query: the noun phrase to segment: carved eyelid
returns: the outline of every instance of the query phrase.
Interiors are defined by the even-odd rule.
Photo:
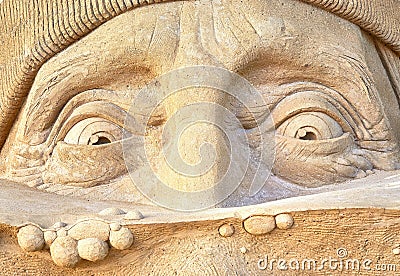
[[[123,103],[130,102],[125,94],[118,95],[118,97],[115,97],[115,93],[116,92],[102,89],[95,89],[82,92],[77,95],[71,99],[64,105],[62,110],[54,120],[54,121],[48,135],[47,135],[43,142],[46,147],[50,148],[56,139],[60,131],[64,124],[68,119],[74,111],[75,109],[84,104],[92,102],[97,101],[111,102],[121,107],[124,111],[130,107]],[[31,133],[26,133],[24,138],[29,141],[31,136]]]
[[[117,97],[114,95],[118,92],[100,89],[96,89],[85,91],[77,95],[67,102],[54,124],[45,142],[47,147],[52,148],[56,142],[63,139],[69,129],[76,123],[87,118],[97,117],[108,120],[124,128],[129,127],[133,128],[126,130],[135,134],[135,128],[130,124],[137,120],[129,120],[129,126],[125,126],[126,119],[130,116],[127,111],[129,108],[129,103],[133,100],[125,93],[118,93]]]
[[[82,120],[95,117],[104,119],[122,127],[124,126],[125,119],[128,115],[128,113],[120,108],[120,107],[112,103],[99,101],[93,101],[95,102],[87,103],[75,109],[71,115],[63,125],[60,131],[57,136],[57,141],[64,139],[67,133],[71,130],[73,126]]]
[[[303,84],[301,91],[299,88],[293,89],[289,95],[277,103],[273,108],[271,112],[275,123],[276,129],[287,120],[292,117],[305,112],[321,112],[331,117],[342,127],[343,131],[351,133],[359,140],[370,136],[365,128],[361,119],[352,105],[341,96],[338,92],[331,90],[326,94],[327,88],[323,87],[325,91],[310,89],[305,89]],[[339,97],[338,100],[333,97]]]

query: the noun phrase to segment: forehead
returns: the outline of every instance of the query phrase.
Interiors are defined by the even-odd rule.
[[[319,59],[322,53],[348,52],[363,57],[362,41],[358,27],[329,13],[298,1],[279,0],[275,1],[234,1],[185,1],[145,6],[121,15],[111,20],[65,51],[59,54],[55,62],[61,64],[74,58],[76,54],[93,54],[103,62],[108,62],[144,65],[159,73],[170,70],[175,66],[183,66],[187,63],[214,63],[214,65],[222,65],[228,69],[235,70],[255,60],[260,60],[277,63],[286,61],[293,62]]]

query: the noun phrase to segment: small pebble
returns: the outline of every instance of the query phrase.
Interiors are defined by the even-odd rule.
[[[367,173],[365,171],[361,170],[359,170],[356,175],[355,177],[356,179],[360,179],[366,177],[367,175]]]
[[[275,217],[276,224],[279,229],[283,229],[285,230],[289,229],[293,226],[294,222],[293,217],[289,214],[280,214]]]
[[[107,208],[99,212],[99,215],[106,216],[114,216],[126,214],[126,212],[121,209],[113,207],[111,208]]]
[[[371,175],[375,173],[373,170],[367,170],[366,173],[367,175]]]
[[[54,241],[50,247],[51,256],[56,265],[63,267],[74,267],[78,263],[80,259],[77,247],[78,244],[77,241],[72,238],[67,236],[68,237],[59,237]]]
[[[82,259],[88,260],[94,262],[102,260],[108,255],[109,249],[108,244],[105,242],[96,238],[89,238],[78,241],[78,245],[77,247],[79,255]]]
[[[45,231],[44,234],[44,238],[46,246],[46,248],[49,248],[54,241],[57,237],[57,233],[54,231]]]
[[[235,230],[233,226],[229,224],[222,224],[224,225],[220,226],[219,230],[219,234],[223,237],[230,237],[234,234]]]
[[[59,228],[63,228],[63,227],[67,226],[67,224],[63,222],[56,222],[51,228],[58,230]]]
[[[111,223],[110,225],[110,229],[113,231],[119,231],[121,229],[121,225],[118,223]]]
[[[392,251],[394,255],[399,255],[400,253],[400,248],[394,248]]]
[[[110,245],[119,250],[124,250],[129,248],[133,244],[134,238],[133,234],[132,233],[128,228],[122,227],[120,230],[116,231],[111,231],[110,234]]]
[[[22,249],[28,252],[38,251],[42,249],[44,247],[45,243],[44,237],[43,233],[41,229],[33,225],[28,225],[26,226],[21,228],[18,233],[17,235],[18,241],[18,243]]]
[[[77,240],[80,240],[88,238],[97,238],[103,241],[107,241],[109,238],[110,227],[109,224],[102,221],[96,220],[90,220],[86,221],[83,221],[78,223],[68,230],[68,235]]]
[[[276,226],[275,219],[273,216],[252,216],[245,220],[243,224],[245,230],[249,233],[255,235],[261,235],[266,234],[274,230]]]
[[[241,253],[245,254],[246,252],[247,254],[247,250],[246,247],[241,247],[240,249]]]
[[[351,165],[351,162],[348,160],[341,157],[339,157],[336,161],[337,163],[342,165],[349,166]]]
[[[144,218],[143,214],[139,211],[129,211],[124,217],[124,219],[129,220],[140,220]]]

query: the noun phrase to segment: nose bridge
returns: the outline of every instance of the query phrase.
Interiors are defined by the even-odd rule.
[[[183,108],[191,107],[195,115],[195,111],[209,114],[213,114],[217,119],[218,112],[222,112],[219,110],[228,106],[231,100],[228,94],[223,91],[216,88],[208,87],[205,84],[204,87],[195,86],[186,88],[178,91],[175,91],[167,96],[164,100],[163,104],[165,111],[167,117],[170,118],[176,113]],[[203,102],[205,104],[198,105]],[[209,103],[208,107],[205,103]],[[213,116],[208,115],[209,118]],[[199,114],[202,115],[206,114]]]
[[[161,165],[155,168],[163,183],[177,190],[187,192],[198,192],[211,189],[211,198],[203,198],[206,201],[218,202],[225,197],[225,189],[219,185],[224,178],[230,166],[232,149],[229,136],[226,132],[226,128],[230,121],[230,117],[228,107],[233,98],[226,93],[199,83],[200,85],[173,92],[163,99],[162,108],[166,117],[162,140],[163,154]],[[180,25],[179,44],[171,70],[199,65],[224,68],[225,66],[203,45],[201,27],[201,10],[196,2],[183,2],[180,18]],[[207,81],[201,77],[193,76],[197,80]],[[225,82],[220,86],[226,86]],[[180,81],[176,79],[171,81]]]
[[[209,88],[197,88],[195,87],[176,92],[163,102],[165,111],[167,117],[163,132],[163,150],[168,166],[164,166],[165,170],[160,171],[168,185],[176,189],[187,192],[199,191],[207,189],[212,189],[221,179],[226,172],[229,165],[229,160],[231,151],[226,131],[225,119],[227,110],[225,107],[229,104],[229,99],[223,92]]]

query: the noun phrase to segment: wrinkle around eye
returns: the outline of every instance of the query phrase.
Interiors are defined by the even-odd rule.
[[[368,131],[364,121],[360,116],[353,104],[346,99],[341,93],[321,84],[309,82],[295,82],[281,85],[278,89],[280,90],[279,94],[285,95],[271,109],[271,113],[274,118],[277,128],[287,119],[300,113],[313,111],[325,113],[336,121],[342,128],[344,132],[348,132],[354,135],[359,140],[368,139],[371,135]]]
[[[57,135],[57,141],[62,140],[71,129],[75,125],[82,120],[95,117],[104,119],[116,124],[122,127],[126,127],[124,124],[125,119],[130,116],[127,112],[123,110],[115,104],[107,102],[99,102],[95,102],[87,103],[75,109],[71,115],[63,125]],[[138,132],[140,125],[133,126],[131,124],[126,126],[128,127],[132,127],[131,129],[127,129],[127,131],[135,133]],[[133,120],[136,122],[138,120]]]
[[[87,118],[102,118],[107,120],[120,126],[128,132],[133,133],[142,134],[142,130],[145,123],[152,125],[153,124],[158,124],[163,121],[164,116],[162,110],[158,111],[149,118],[145,118],[139,114],[128,112],[130,105],[133,101],[134,93],[129,93],[125,91],[112,91],[100,89],[96,89],[83,92],[74,97],[69,101],[68,101],[55,122],[46,140],[46,145],[50,148],[58,141],[62,140],[71,128],[77,123]],[[144,119],[148,119],[148,122],[144,122]]]
[[[35,146],[47,142],[47,146],[55,137],[54,129],[56,128],[60,129],[60,127],[67,119],[71,115],[75,109],[84,104],[92,102],[97,101],[111,102],[119,106],[124,110],[126,110],[130,107],[126,104],[131,102],[131,96],[126,93],[118,93],[118,97],[117,92],[103,89],[92,89],[94,90],[89,90],[78,93],[77,95],[73,97],[65,103],[61,111],[54,117],[50,117],[45,120],[47,125],[49,125],[53,128],[41,132],[34,123],[28,123],[25,127],[25,134],[24,140],[29,141],[29,144]]]

